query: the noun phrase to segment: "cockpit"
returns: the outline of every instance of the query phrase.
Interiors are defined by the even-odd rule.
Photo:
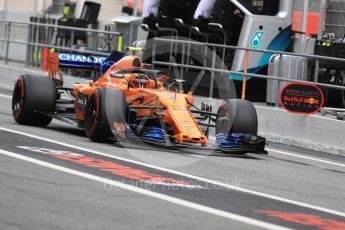
[[[124,79],[128,82],[128,88],[142,88],[155,89],[159,89],[163,88],[163,81],[165,81],[169,79],[169,75],[165,73],[160,71],[144,69],[124,69],[126,70],[121,70],[111,74],[109,75],[113,78]]]

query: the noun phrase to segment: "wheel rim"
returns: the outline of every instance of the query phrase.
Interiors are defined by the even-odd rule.
[[[92,98],[88,104],[88,105],[85,112],[86,112],[85,121],[85,127],[88,129],[92,129],[93,126],[97,118],[97,106],[96,102],[94,98]]]
[[[223,105],[219,107],[216,118],[216,124],[218,123],[219,119],[223,117],[228,117],[229,115],[229,106],[227,104],[223,104]],[[215,128],[216,134],[219,133],[219,128],[217,124],[216,127]],[[226,132],[230,132],[230,128],[229,130]]]
[[[23,101],[22,92],[22,86],[19,84],[22,82],[18,81],[16,85],[15,89],[13,93],[12,104],[12,112],[14,116],[18,116],[18,115],[22,109],[22,99]]]

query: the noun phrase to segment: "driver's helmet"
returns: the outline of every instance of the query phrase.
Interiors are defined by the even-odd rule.
[[[129,83],[129,86],[135,88],[155,88],[155,84],[154,80],[150,79],[146,74],[136,73],[132,74],[127,74],[125,77]]]

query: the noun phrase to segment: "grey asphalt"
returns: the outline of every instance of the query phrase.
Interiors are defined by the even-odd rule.
[[[253,227],[246,225],[183,207],[115,188],[109,189],[102,184],[66,174],[62,172],[58,172],[8,157],[0,156],[0,228],[4,230],[9,229],[223,229],[227,226],[235,226],[245,230]]]
[[[159,201],[121,190],[109,191],[99,184],[39,167],[28,163],[6,157],[1,157],[0,164],[0,177],[1,181],[0,194],[0,225],[8,229],[45,229],[88,228],[93,229],[101,227],[110,228],[117,226],[121,229],[186,229],[227,229],[231,226],[248,230],[251,226],[204,214],[200,212]],[[270,150],[268,156],[232,157],[222,155],[214,156],[204,156],[200,154],[190,154],[165,151],[159,151],[117,148],[111,144],[99,144],[90,142],[81,130],[76,129],[60,122],[54,122],[47,128],[20,126],[14,123],[10,110],[10,99],[0,96],[0,127],[8,128],[42,136],[59,141],[113,155],[135,160],[218,181],[265,193],[295,200],[339,211],[345,212],[345,167],[322,163],[280,154]],[[284,146],[272,146],[272,148],[309,156],[313,156],[313,152],[301,149]],[[316,157],[344,164],[345,160],[340,157],[336,158],[322,153],[315,153]],[[0,90],[1,94],[8,94],[8,91]],[[13,139],[14,145],[19,139]]]

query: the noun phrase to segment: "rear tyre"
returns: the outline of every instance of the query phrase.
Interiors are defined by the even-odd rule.
[[[258,128],[258,123],[257,114],[255,108],[251,102],[244,100],[230,99],[225,101],[220,107],[217,112],[216,127],[216,134],[221,133],[244,133],[252,135],[257,136]]]
[[[56,86],[54,82],[50,79],[38,76],[30,75],[23,75],[18,78],[15,84],[12,100],[12,113],[15,121],[20,124],[24,125],[41,126],[45,126],[49,125],[52,120],[52,118],[48,116],[44,115],[44,113],[51,113],[55,112],[56,104]]]
[[[114,89],[98,88],[94,92],[90,97],[87,103],[84,116],[85,118],[84,127],[86,134],[92,141],[99,142],[107,142],[114,132],[112,132],[114,126],[114,122],[122,123],[123,124],[126,122],[127,106],[124,95],[120,90]]]

